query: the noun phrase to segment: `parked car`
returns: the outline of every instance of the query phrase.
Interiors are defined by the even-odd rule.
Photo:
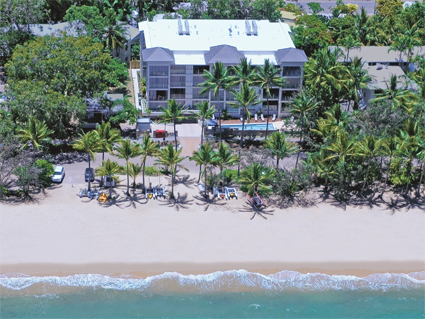
[[[95,178],[94,177],[94,169],[92,168],[87,168],[86,167],[84,176],[85,178],[85,182],[93,182]]]
[[[56,166],[54,172],[54,176],[53,174],[51,178],[52,182],[54,182],[61,183],[63,180],[65,176],[65,170],[63,166]]]
[[[114,187],[116,183],[115,179],[109,176],[104,176],[104,186],[107,187]]]

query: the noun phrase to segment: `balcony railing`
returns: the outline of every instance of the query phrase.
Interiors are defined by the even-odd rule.
[[[193,76],[193,86],[197,86],[197,85],[206,81],[206,79],[202,76]]]
[[[149,101],[166,101],[167,99],[167,97],[165,96],[149,96]]]
[[[181,81],[179,82],[170,82],[170,87],[184,87],[186,86],[186,82]]]
[[[168,84],[158,83],[150,83],[149,86],[150,90],[151,89],[155,88],[168,89]]]
[[[151,111],[159,111],[161,107],[167,107],[167,102],[150,102],[149,101],[148,106]]]
[[[170,95],[171,99],[185,99],[185,94],[175,94],[171,93]]]

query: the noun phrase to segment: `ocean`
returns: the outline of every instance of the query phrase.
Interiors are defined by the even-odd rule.
[[[34,277],[17,274],[0,275],[0,318],[151,318],[155,317],[176,318],[419,318],[425,318],[425,271],[406,274],[376,274],[365,277],[327,275],[318,273],[312,274],[303,274],[291,271],[284,271],[267,276],[242,270],[234,270],[203,275],[191,275],[187,276],[176,273],[165,273],[161,275],[144,278],[125,276],[119,278],[93,274],[89,275]]]

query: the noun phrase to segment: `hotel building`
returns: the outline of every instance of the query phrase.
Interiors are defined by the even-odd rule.
[[[221,62],[232,71],[229,67],[239,64],[241,58],[245,57],[255,66],[263,66],[265,58],[269,60],[272,64],[279,68],[281,76],[286,80],[283,88],[273,87],[269,96],[270,114],[281,116],[292,96],[301,89],[304,63],[308,61],[304,51],[295,48],[290,35],[290,29],[287,24],[279,22],[273,23],[266,20],[200,20],[161,19],[154,21],[146,21],[139,23],[141,55],[141,73],[146,79],[147,91],[145,105],[150,109],[153,115],[160,115],[160,107],[165,107],[168,99],[174,99],[178,102],[185,105],[188,110],[196,109],[195,104],[207,100],[219,110],[227,109],[229,116],[240,117],[240,109],[232,107],[231,103],[235,102],[233,95],[225,90],[221,90],[216,98],[210,93],[200,93],[201,89],[198,85],[206,80],[203,75],[205,70],[212,71],[212,67],[215,62]],[[267,115],[267,102],[249,106],[252,114],[262,109],[263,113]],[[257,89],[261,99],[266,100],[265,90],[261,92]]]

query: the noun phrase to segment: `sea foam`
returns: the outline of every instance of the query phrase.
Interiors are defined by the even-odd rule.
[[[29,276],[22,274],[5,274],[0,276],[0,285],[6,289],[23,290],[35,286],[42,285],[44,290],[56,287],[88,287],[118,290],[136,290],[157,293],[173,291],[184,292],[257,291],[261,290],[276,291],[292,290],[307,291],[332,290],[351,290],[364,289],[385,291],[395,289],[425,288],[425,271],[406,274],[400,273],[378,273],[363,277],[340,275],[330,275],[319,273],[310,273],[304,274],[293,271],[282,271],[268,276],[258,273],[249,272],[245,270],[230,270],[198,275],[183,275],[176,272],[168,272],[158,275],[145,278],[137,278],[129,276],[113,277],[97,274],[79,274],[61,277],[57,276]]]

